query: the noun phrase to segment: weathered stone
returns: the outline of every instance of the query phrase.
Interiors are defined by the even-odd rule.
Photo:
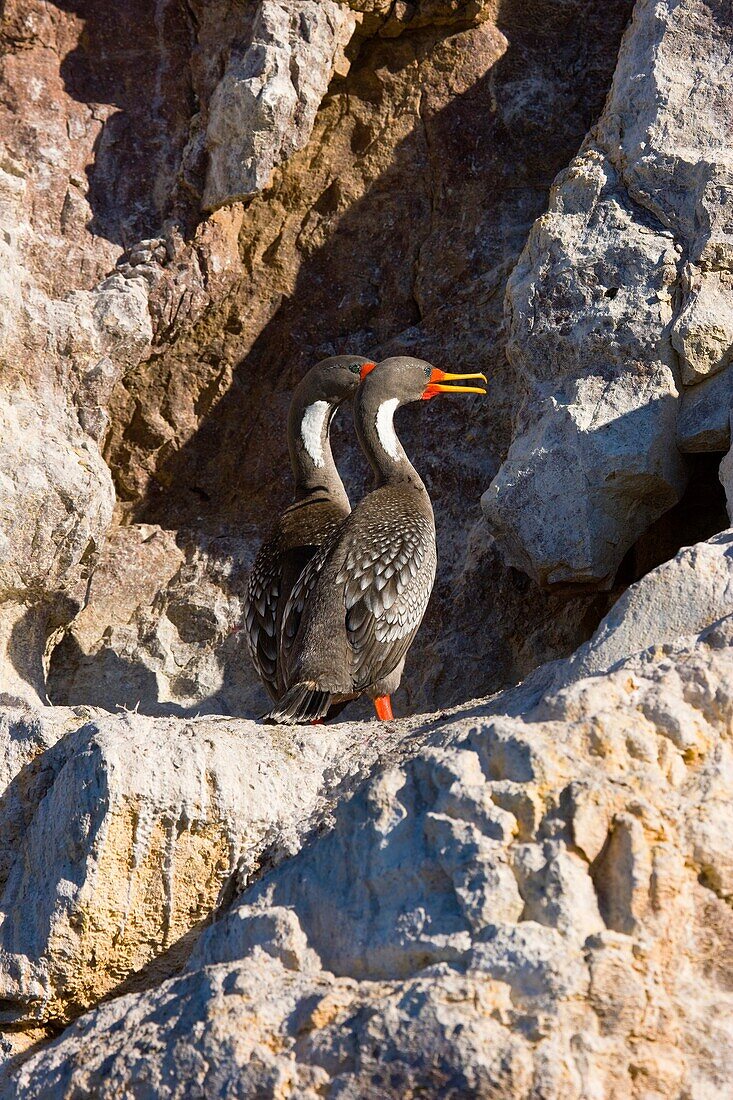
[[[332,0],[261,0],[250,39],[243,52],[233,49],[226,70],[211,99],[206,136],[209,159],[203,203],[207,211],[251,195],[265,188],[275,167],[305,145],[311,135],[317,111],[334,71],[347,72],[343,51],[357,23],[349,8]]]
[[[733,370],[723,370],[693,386],[684,388],[681,395],[680,410],[677,422],[677,442],[681,451],[690,453],[703,452],[725,452],[730,448],[731,437],[729,421],[733,405]]]
[[[450,370],[484,370],[491,378],[491,399],[440,403],[404,412],[403,436],[434,498],[442,569],[427,618],[413,649],[398,710],[432,709],[516,681],[538,663],[569,653],[586,638],[609,604],[603,594],[580,594],[572,601],[540,593],[504,564],[496,546],[482,531],[478,500],[505,455],[516,386],[504,363],[503,287],[534,219],[543,211],[552,177],[571,158],[602,105],[630,0],[552,5],[543,17],[543,38],[536,37],[536,0],[514,0],[486,20],[472,4],[420,4],[398,38],[379,37],[381,14],[364,16],[347,78],[333,81],[316,117],[310,141],[275,171],[269,189],[208,218],[165,266],[149,297],[158,341],[156,353],[115,388],[106,454],[115,475],[123,522],[145,522],[175,531],[186,546],[240,535],[253,547],[290,494],[284,426],[289,395],[297,378],[322,355],[351,350],[380,355],[408,349]],[[221,7],[204,5],[195,72],[204,130],[208,102],[221,73],[217,59],[227,56]],[[353,501],[366,487],[363,462],[354,443],[348,409],[334,424],[334,449]],[[250,28],[236,29],[258,5],[233,5],[224,29],[246,49]]]
[[[730,732],[733,715],[733,616],[703,635],[635,656],[612,673],[573,684],[520,717],[501,716],[502,698],[459,711],[431,730],[434,744],[417,747],[416,756],[377,766],[356,796],[339,799],[330,828],[270,871],[202,934],[183,973],[146,992],[117,998],[78,1019],[57,1042],[3,1071],[0,1096],[117,1095],[142,1084],[160,1099],[190,1095],[191,1089],[248,1096],[286,1088],[304,1098],[335,1090],[346,1096],[424,1092],[428,1095],[526,1097],[533,1088],[548,1097],[707,1095],[728,1080],[733,1063],[730,941],[731,860]],[[509,778],[537,798],[541,814],[531,836],[519,839],[508,812],[497,814],[492,792],[501,798]],[[523,898],[507,909],[505,888],[495,891],[497,866],[505,867]],[[674,725],[685,707],[687,738],[680,742]],[[628,1081],[639,1078],[645,1091],[629,1092]],[[649,740],[650,752],[639,753],[639,733]]]
[[[22,255],[11,236],[0,242],[7,262],[1,278],[2,363],[24,362],[24,371],[5,370],[0,401],[2,440],[0,444],[0,477],[3,487],[0,521],[0,649],[4,655],[0,691],[15,698],[44,699],[45,659],[55,632],[72,618],[83,602],[89,573],[112,518],[114,491],[110,473],[98,449],[109,422],[104,409],[115,382],[148,348],[152,333],[147,307],[147,293],[141,280],[112,276],[92,291],[76,290],[63,299],[51,299],[42,292],[37,280],[23,265]],[[0,186],[9,180],[24,191],[24,174],[14,176],[0,173]]]
[[[730,609],[726,536],[685,552],[628,593],[588,647],[605,670],[559,661],[505,694],[465,705],[585,641],[616,595],[545,593],[505,563],[472,504],[506,460],[512,416],[517,428],[505,491],[526,513],[506,522],[500,545],[543,583],[607,585],[626,546],[682,492],[687,474],[674,446],[679,383],[726,376],[730,270],[729,96],[719,93],[731,42],[723,0],[639,1],[604,114],[553,195],[511,282],[509,326],[501,318],[503,289],[556,173],[573,157],[603,102],[629,0],[536,0],[245,4],[228,0],[52,6],[38,0],[7,0],[0,24],[0,193],[0,406],[7,421],[0,471],[9,481],[0,595],[0,638],[6,638],[1,688],[37,702],[0,722],[0,946],[4,1023],[2,1096],[243,1095],[605,1098],[724,1095],[733,1077],[731,926],[731,617],[684,641]],[[404,436],[436,502],[442,567],[431,611],[410,658],[407,706],[432,715],[380,728],[360,723],[292,733],[196,712],[256,713],[256,689],[237,629],[246,567],[264,527],[289,494],[282,426],[293,382],[314,359],[339,350],[418,353],[449,369],[487,370],[492,399],[405,411]],[[247,199],[199,220],[206,185],[240,178],[249,141],[257,184]],[[356,498],[364,484],[345,414],[333,431],[340,464]],[[49,1046],[49,1032],[110,996]],[[74,709],[37,706],[46,693],[81,704]],[[231,166],[216,140],[234,122]],[[457,712],[435,715],[437,700],[462,701]],[[169,718],[110,713],[123,704]],[[263,71],[242,83],[261,46]],[[347,65],[341,42],[358,21]]]
[[[542,583],[606,583],[640,533],[679,498],[686,481],[671,429],[677,412],[679,382],[692,382],[727,365],[732,327],[727,287],[730,255],[730,100],[719,93],[718,73],[731,64],[731,44],[724,4],[689,0],[681,4],[639,0],[622,45],[612,86],[603,112],[571,168],[555,181],[549,214],[538,221],[506,291],[511,333],[507,352],[527,395],[516,418],[514,443],[483,501],[488,522],[508,560]],[[692,258],[684,274],[687,302],[675,318],[674,291],[682,283],[682,255]],[[649,448],[647,457],[632,443],[636,422]]]
[[[677,405],[672,348],[659,337],[672,316],[671,289],[677,276],[677,255],[671,235],[661,226],[640,220],[610,163],[596,151],[581,155],[555,184],[549,210],[533,227],[528,245],[509,282],[510,336],[507,353],[529,394],[519,415],[520,431],[511,446],[506,460],[481,501],[484,514],[508,561],[544,585],[563,583],[610,583],[622,557],[651,521],[676,502],[685,484],[684,466],[672,444]]]
[[[135,525],[114,530],[103,550],[90,587],[88,604],[54,651],[48,677],[48,694],[54,702],[68,705],[87,704],[103,707],[125,706],[145,714],[162,715],[224,714],[246,716],[264,712],[268,700],[255,674],[241,629],[243,600],[256,539],[243,537],[210,539],[194,544],[156,526]]]
[[[733,194],[732,150],[733,112],[729,96],[721,94],[720,73],[728,70],[733,62],[728,10],[724,0],[687,0],[682,5],[647,1],[637,4],[605,110],[597,129],[597,142],[618,167],[631,197],[672,229],[689,258],[682,286],[686,298],[672,326],[672,341],[681,356],[682,379],[687,385],[728,365],[733,337],[733,312],[730,289],[733,249],[729,212]],[[639,73],[650,74],[640,81]]]
[[[188,955],[195,932],[215,909],[222,888],[236,874],[243,883],[255,872],[263,855],[297,845],[297,837],[328,790],[369,759],[372,750],[353,755],[361,736],[347,727],[324,736],[210,719],[187,723],[149,719],[132,713],[113,718],[97,716],[84,723],[78,714],[61,710],[52,726],[20,717],[4,726],[2,751],[8,768],[19,768],[0,802],[0,994],[5,1022],[64,1021],[120,986],[143,986],[175,970]]]
[[[728,530],[706,542],[682,549],[673,559],[656,568],[627,590],[600,624],[591,639],[576,652],[569,665],[575,678],[604,672],[633,653],[673,641],[677,637],[699,633],[722,616],[733,613],[733,530]]]
[[[683,284],[686,291],[686,300],[674,323],[672,340],[683,361],[683,379],[688,385],[728,367],[733,360],[733,270],[708,270],[697,268],[688,272]],[[733,180],[730,186],[730,195],[733,202]]]
[[[320,959],[310,947],[296,915],[292,909],[280,907],[271,908],[244,905],[232,908],[214,927],[202,933],[187,963],[187,969],[194,970],[202,966],[236,961],[263,952],[279,960],[283,966],[293,970],[316,972],[321,968]]]

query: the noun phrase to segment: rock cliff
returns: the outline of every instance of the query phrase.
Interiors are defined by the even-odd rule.
[[[257,0],[82,2],[7,0],[0,13],[0,809],[0,1096],[520,1097],[707,1100],[733,1084],[733,786],[733,487],[732,103],[733,23],[722,0],[523,0]],[[435,592],[395,706],[406,717],[379,729],[352,707],[338,724],[292,732],[255,722],[263,701],[239,633],[246,570],[273,511],[288,499],[283,421],[293,383],[316,358],[346,350],[377,357],[404,351],[490,377],[488,401],[406,410],[399,429],[435,500],[440,566]],[[367,485],[345,413],[333,435],[352,498]]]

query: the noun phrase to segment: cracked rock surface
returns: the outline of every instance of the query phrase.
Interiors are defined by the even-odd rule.
[[[728,1094],[733,1078],[732,672],[731,229],[731,23],[724,1],[538,0],[256,0],[55,3],[7,0],[0,12],[0,1059],[0,1097],[465,1097],[534,1100],[703,1100]],[[435,502],[440,563],[436,588],[394,705],[400,720],[379,727],[354,706],[333,726],[287,730],[255,721],[266,702],[245,654],[240,613],[249,564],[273,513],[289,499],[283,426],[292,386],[317,358],[346,351],[378,357],[407,351],[449,370],[487,373],[489,399],[405,409],[397,427]],[[353,500],[368,485],[345,409],[334,426],[334,447]]]
[[[545,585],[607,582],[642,531],[681,497],[688,475],[675,441],[676,418],[698,421],[681,435],[712,433],[714,416],[691,391],[679,405],[682,390],[729,366],[731,345],[730,236],[732,107],[730,97],[720,89],[719,74],[733,59],[729,14],[725,4],[703,0],[661,3],[639,0],[625,35],[605,109],[570,167],[554,183],[548,213],[537,222],[508,285],[509,356],[526,395],[516,416],[513,442],[482,503],[490,527],[509,560]],[[726,450],[713,440],[682,449]]]
[[[730,1081],[733,1068],[731,977],[730,749],[733,715],[733,636],[728,618],[703,633],[629,658],[604,677],[580,680],[514,717],[502,715],[499,701],[459,709],[433,729],[426,742],[401,760],[379,764],[355,791],[339,800],[327,829],[262,877],[201,935],[182,973],[149,992],[121,996],[80,1019],[48,1049],[30,1057],[3,1085],[26,1096],[117,1095],[143,1086],[156,1096],[219,1095],[396,1095],[421,1088],[430,1095],[524,1097],[538,1093],[553,1097],[710,1095]],[[348,728],[336,726],[320,736],[335,746]]]

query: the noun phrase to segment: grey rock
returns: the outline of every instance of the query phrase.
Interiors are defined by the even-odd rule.
[[[316,972],[322,968],[318,956],[310,947],[294,910],[283,907],[262,907],[243,905],[230,909],[222,919],[201,935],[187,963],[187,970],[195,970],[203,966],[236,961],[263,952],[277,959],[288,969],[306,972]]]
[[[597,128],[597,141],[619,168],[631,196],[673,231],[689,258],[682,285],[685,300],[673,323],[672,340],[680,355],[683,381],[688,384],[725,367],[730,361],[733,344],[733,242],[729,213],[733,195],[733,170],[731,166],[733,112],[730,97],[722,92],[720,75],[733,65],[733,45],[730,34],[730,12],[722,0],[659,4],[646,0],[637,4],[619,60],[606,108]]]
[[[140,987],[176,970],[186,958],[197,933],[220,902],[220,892],[240,887],[257,873],[261,859],[275,860],[298,848],[313,816],[325,810],[330,789],[348,790],[349,781],[379,755],[396,749],[405,729],[371,745],[359,727],[338,726],[328,731],[287,731],[243,721],[154,719],[130,712],[113,717],[87,708],[49,708],[49,712],[12,714],[0,728],[0,757],[8,784],[0,806],[0,992],[5,1020],[24,1027],[67,1020],[124,983]],[[257,936],[249,929],[247,942],[254,946],[263,937],[262,920],[273,934],[283,924],[277,911],[272,918],[254,917]],[[302,950],[285,923],[279,957]],[[244,951],[242,932],[233,941]],[[233,947],[218,948],[232,958]]]
[[[733,711],[733,616],[701,635],[637,655],[606,675],[573,683],[517,718],[489,714],[502,698],[456,711],[411,755],[375,766],[361,789],[337,799],[332,825],[271,870],[201,935],[184,972],[150,990],[116,998],[81,1017],[55,1042],[0,1075],[0,1096],[112,1096],[143,1087],[162,1100],[199,1092],[251,1096],[286,1090],[310,1100],[326,1092],[352,1097],[424,1091],[427,1095],[526,1097],[533,1087],[552,1099],[626,1094],[635,1074],[655,1083],[656,1095],[710,1095],[733,1069],[733,1048],[726,1027],[730,962],[723,947],[731,933],[731,910],[724,900],[731,888],[731,788],[725,743]],[[509,783],[522,790],[539,808],[531,830],[504,808]]]
[[[681,383],[693,383],[728,365],[733,334],[730,287],[731,256],[730,97],[720,94],[719,75],[732,63],[728,16],[723,3],[639,0],[622,44],[612,86],[603,112],[573,165],[555,181],[549,213],[537,222],[506,291],[511,333],[507,352],[525,393],[509,454],[482,501],[488,523],[507,559],[542,583],[608,583],[625,553],[647,526],[678,499],[685,485],[685,468],[678,455],[673,429]],[[647,458],[633,442],[636,420],[649,448]],[[683,290],[684,303],[676,308],[676,288]]]
[[[731,438],[729,421],[733,405],[733,370],[723,370],[693,386],[682,389],[679,415],[677,422],[677,442],[681,451],[690,453],[707,452],[726,452],[730,446]]]
[[[109,423],[106,408],[114,384],[148,349],[152,336],[146,284],[140,278],[124,279],[118,272],[90,290],[74,290],[62,299],[49,296],[26,265],[26,239],[0,234],[0,352],[4,361],[24,363],[23,371],[6,373],[0,392],[0,483],[0,650],[1,654],[0,691],[13,699],[45,700],[45,662],[57,634],[78,612],[84,601],[89,575],[112,518],[114,495],[112,476],[98,449]],[[7,222],[19,221],[28,183],[23,167],[5,159],[0,170],[0,193]]]
[[[733,530],[728,530],[705,542],[684,548],[672,559],[653,570],[626,591],[599,625],[589,642],[579,648],[569,664],[573,677],[578,678],[606,671],[636,652],[674,641],[677,637],[697,634],[725,615],[733,614]]]
[[[609,584],[625,552],[653,520],[678,500],[685,483],[685,467],[674,445],[677,398],[673,349],[663,334],[672,317],[671,291],[677,276],[678,253],[670,232],[647,217],[640,217],[608,159],[591,150],[581,155],[554,185],[549,212],[536,223],[506,291],[510,325],[508,355],[528,395],[518,415],[518,429],[506,459],[482,499],[483,514],[506,559],[544,585],[576,583]]]
[[[672,341],[681,358],[683,382],[692,385],[707,377],[725,369],[733,360],[733,243],[725,247],[725,262],[728,269],[718,270],[718,259],[701,260],[699,267],[688,266],[682,285],[685,296],[684,304],[675,320],[672,331]],[[726,186],[724,204],[729,208],[733,198],[733,173],[730,181]]]
[[[308,142],[318,109],[334,70],[348,71],[342,52],[356,27],[356,18],[349,8],[332,0],[261,0],[250,39],[242,52],[233,47],[227,68],[211,99],[206,137],[209,161],[202,207],[208,211],[259,192],[268,184],[273,169]]]
[[[47,690],[53,702],[67,705],[88,704],[110,709],[121,705],[149,715],[178,715],[215,714],[251,716],[265,712],[268,700],[254,672],[242,630],[244,593],[256,543],[256,534],[244,530],[237,536],[192,540],[152,525],[136,524],[111,530],[90,583],[87,603],[51,656]]]

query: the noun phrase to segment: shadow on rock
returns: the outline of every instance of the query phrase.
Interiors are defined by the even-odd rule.
[[[102,0],[55,0],[56,7],[76,15],[85,22],[77,46],[65,56],[60,67],[66,90],[75,99],[102,113],[105,123],[95,145],[93,163],[88,167],[89,189],[88,198],[94,215],[89,230],[125,248],[137,241],[158,234],[167,212],[194,108],[189,61],[195,38],[185,5],[163,0],[153,4],[140,0],[110,6]]]

